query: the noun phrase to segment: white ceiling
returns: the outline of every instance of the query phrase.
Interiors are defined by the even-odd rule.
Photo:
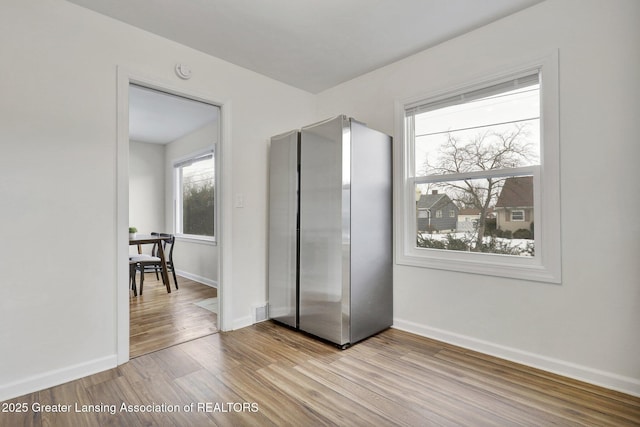
[[[137,86],[131,84],[129,94],[129,139],[142,142],[164,144],[171,142],[218,119],[219,113],[219,108],[212,105]]]
[[[299,88],[316,93],[413,54],[535,4],[543,0],[253,0],[67,0],[74,3]]]

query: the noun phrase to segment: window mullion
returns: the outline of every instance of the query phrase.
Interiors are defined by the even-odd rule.
[[[502,169],[496,169],[488,170],[446,174],[430,175],[412,178],[413,184],[424,184],[448,181],[453,181],[469,179],[477,179],[499,177],[510,177],[535,174],[539,170],[539,166],[536,165],[530,166],[516,168]]]

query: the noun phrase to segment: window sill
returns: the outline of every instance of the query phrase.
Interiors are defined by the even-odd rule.
[[[211,237],[199,236],[193,235],[189,235],[175,234],[176,240],[181,241],[206,245],[213,246],[217,246],[217,242],[215,238]]]
[[[541,265],[540,260],[528,257],[518,257],[495,254],[457,253],[447,253],[437,250],[429,250],[419,249],[420,254],[415,253],[409,254],[398,254],[396,258],[397,264],[418,267],[498,277],[517,279],[529,281],[560,284],[559,266],[549,266]],[[430,252],[429,256],[425,252]]]

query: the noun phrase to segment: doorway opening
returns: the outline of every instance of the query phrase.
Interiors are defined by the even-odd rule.
[[[136,228],[138,234],[164,233],[174,237],[173,249],[165,254],[169,265],[168,288],[163,281],[162,275],[137,263],[129,272],[135,280],[135,287],[129,282],[129,357],[132,358],[217,332],[219,328],[218,310],[219,254],[218,237],[220,228],[219,187],[220,166],[221,108],[215,104],[129,82],[128,89],[128,225]],[[135,245],[129,247],[129,255],[157,256],[153,244]]]

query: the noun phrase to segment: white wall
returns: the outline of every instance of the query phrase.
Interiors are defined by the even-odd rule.
[[[164,207],[167,219],[163,229],[168,230],[175,230],[174,221],[173,185],[174,173],[173,167],[174,162],[216,145],[216,152],[218,152],[219,122],[214,121],[172,142],[166,146],[166,160],[164,165],[165,173],[166,191],[164,195],[165,203]],[[218,266],[219,246],[211,242],[196,241],[177,238],[174,250],[174,258],[176,270],[184,276],[212,286],[217,286],[218,280]],[[219,191],[215,191],[216,203],[220,202],[218,197]],[[216,234],[219,230],[219,222],[216,228]]]
[[[133,141],[129,142],[129,225],[137,228],[139,233],[148,234],[154,231],[165,230],[165,145]]]
[[[637,164],[640,153],[638,118],[640,107],[640,4],[637,0],[591,1],[549,0],[534,7],[339,86],[319,95],[320,116],[346,113],[390,134],[394,132],[394,101],[454,86],[522,57],[559,50],[560,84],[562,267],[562,285],[552,285],[395,265],[394,326],[640,395],[640,261],[640,221],[630,220],[629,213],[640,212],[640,180]]]
[[[2,227],[0,298],[0,400],[53,385],[116,365],[116,306],[117,236],[127,231],[116,230],[117,211],[124,208],[116,203],[117,140],[116,109],[117,69],[118,65],[190,92],[210,94],[228,106],[230,151],[225,153],[232,193],[244,193],[245,209],[235,209],[229,219],[232,228],[230,262],[231,291],[226,314],[239,326],[251,318],[251,306],[265,301],[267,141],[269,137],[314,120],[314,97],[307,93],[60,0],[3,0],[0,15],[0,66],[4,71],[0,80],[0,135],[2,150],[0,157],[0,223]],[[178,61],[189,65],[193,71],[192,79],[184,82],[174,75],[174,66]]]

